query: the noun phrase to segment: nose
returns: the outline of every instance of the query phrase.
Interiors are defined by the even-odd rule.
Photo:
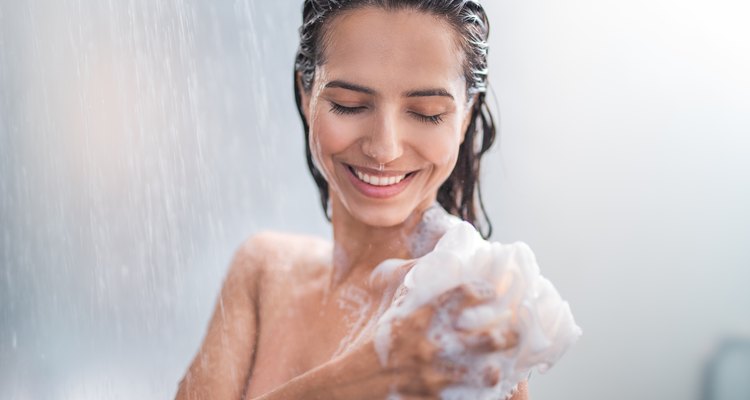
[[[364,154],[371,158],[374,163],[382,164],[386,164],[397,159],[402,156],[403,152],[402,139],[398,124],[397,117],[394,113],[383,112],[377,118],[373,125],[370,133],[362,141],[362,150]]]

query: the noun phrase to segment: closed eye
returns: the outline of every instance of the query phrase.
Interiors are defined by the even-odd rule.
[[[337,114],[346,115],[357,114],[365,110],[366,107],[362,106],[356,107],[346,107],[336,103],[330,101],[331,107],[331,111]]]
[[[343,106],[334,102],[330,102],[331,106],[330,111],[340,115],[349,115],[358,114],[366,110],[366,106],[350,107]],[[430,123],[437,125],[443,122],[442,116],[445,114],[425,115],[414,112],[408,112],[416,119],[421,122]]]
[[[428,122],[437,125],[439,124],[443,121],[442,116],[445,114],[438,114],[430,116],[428,116],[421,114],[413,112],[410,112],[411,116],[412,115],[418,120],[422,122]]]

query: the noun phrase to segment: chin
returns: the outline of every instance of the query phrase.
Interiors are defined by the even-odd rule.
[[[350,213],[351,217],[371,227],[384,228],[396,227],[405,223],[418,223],[421,218],[424,211],[436,202],[435,197],[429,197],[419,200],[414,198],[404,199],[390,203],[382,204],[373,204],[353,202],[345,209]]]
[[[397,205],[371,205],[367,206],[361,205],[354,205],[348,210],[352,216],[354,218],[369,226],[383,228],[393,227],[402,224],[407,220],[415,209],[406,205],[399,204]]]

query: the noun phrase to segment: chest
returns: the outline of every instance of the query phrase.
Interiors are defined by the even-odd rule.
[[[343,288],[335,293],[328,294],[321,288],[309,287],[302,290],[288,291],[282,296],[273,296],[273,301],[267,303],[261,310],[260,331],[253,370],[247,392],[248,399],[264,393],[330,360],[365,339],[374,326],[380,303],[365,291],[354,287]]]

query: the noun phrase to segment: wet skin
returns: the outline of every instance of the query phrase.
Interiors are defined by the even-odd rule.
[[[351,293],[362,293],[371,299],[380,299],[386,283],[371,285],[368,279],[353,279],[334,288],[330,287],[332,245],[318,238],[268,232],[256,235],[245,243],[238,251],[229,271],[202,347],[180,384],[177,399],[258,399],[276,389],[287,387],[301,377],[312,377],[323,366],[331,364],[332,358],[340,349],[341,341],[350,336],[353,325],[351,321],[359,316],[350,308],[342,305],[353,304]],[[310,396],[309,386],[302,385],[298,392],[286,393],[276,398],[298,399],[369,398],[384,399],[385,395],[366,397],[363,393],[375,393],[367,387],[353,395],[343,389],[341,397],[334,397],[329,391],[321,390],[321,396]],[[315,387],[334,387],[341,384],[335,380],[338,374],[334,371],[333,375],[323,375]],[[373,348],[366,352],[359,352],[362,364],[379,362]],[[512,400],[528,399],[526,382],[522,382]],[[426,395],[418,398],[433,399],[439,397]]]
[[[436,398],[448,379],[432,370],[434,352],[414,352],[423,347],[421,329],[431,316],[429,309],[406,322],[401,352],[402,368],[388,370],[380,366],[371,341],[345,348],[363,330],[378,317],[377,307],[386,292],[399,284],[402,273],[374,284],[368,280],[374,267],[389,258],[411,259],[410,239],[425,209],[434,203],[438,188],[453,169],[467,124],[469,106],[454,31],[444,22],[432,16],[412,11],[386,11],[368,8],[342,14],[330,23],[330,39],[325,64],[318,68],[313,89],[303,96],[303,108],[310,127],[311,151],[330,185],[334,245],[321,239],[270,232],[254,236],[238,251],[226,279],[203,345],[179,387],[178,399],[311,399],[385,399],[393,382],[398,381],[417,398]],[[403,190],[392,196],[370,196],[353,183],[353,168],[376,176],[391,177],[410,173],[410,180]],[[527,399],[524,382],[513,399]],[[417,380],[403,372],[417,373]]]

